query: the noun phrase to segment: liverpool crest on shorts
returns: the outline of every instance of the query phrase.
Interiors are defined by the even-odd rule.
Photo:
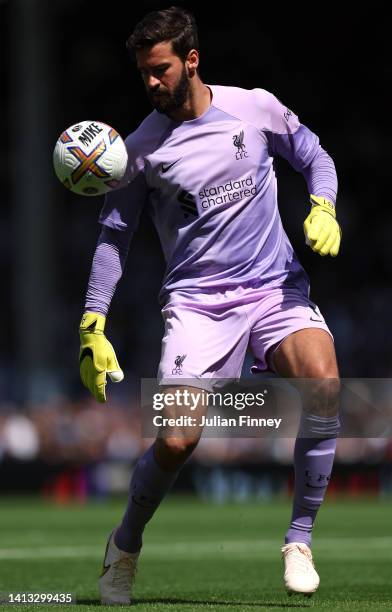
[[[177,357],[175,359],[175,366],[172,371],[172,375],[182,375],[182,365],[186,357],[186,355],[177,355]]]

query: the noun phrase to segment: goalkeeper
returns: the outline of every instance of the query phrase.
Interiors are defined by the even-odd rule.
[[[298,117],[267,90],[205,85],[200,78],[197,30],[193,16],[185,8],[173,7],[149,14],[136,27],[127,44],[135,59],[153,110],[126,140],[129,158],[128,174],[122,188],[107,195],[100,219],[102,230],[94,257],[80,333],[81,341],[80,361],[82,381],[100,403],[106,401],[106,375],[116,382],[124,378],[112,347],[103,332],[111,298],[123,271],[131,237],[137,225],[142,206],[148,207],[159,234],[167,266],[160,296],[166,326],[158,375],[159,384],[173,392],[180,378],[191,389],[209,388],[210,379],[239,377],[248,347],[254,356],[253,373],[271,370],[284,377],[317,379],[319,383],[302,417],[294,454],[295,484],[292,515],[282,549],[286,591],[308,595],[317,590],[320,581],[312,560],[312,528],[330,479],[338,429],[338,370],[332,336],[318,307],[309,299],[309,280],[283,228],[279,214],[274,157],[283,156],[304,177],[311,200],[304,223],[305,241],[317,255],[337,257],[341,236],[335,210],[337,179],[334,164],[314,133],[299,121]],[[122,519],[109,537],[100,585],[102,603],[129,604],[144,529],[174,482],[180,470],[199,440],[199,432],[184,436],[181,431],[178,437],[159,437],[139,460],[132,476],[128,504]]]

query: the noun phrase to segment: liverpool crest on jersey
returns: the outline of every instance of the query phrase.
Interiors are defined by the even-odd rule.
[[[233,144],[236,149],[237,149],[235,155],[236,159],[238,160],[249,157],[248,153],[247,153],[245,144],[244,143],[244,132],[242,129],[240,133],[233,136]]]

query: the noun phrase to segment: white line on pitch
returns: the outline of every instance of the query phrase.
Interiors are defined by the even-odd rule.
[[[261,540],[214,541],[182,542],[173,543],[169,546],[166,542],[146,544],[143,553],[143,557],[155,558],[198,557],[202,555],[223,556],[227,554],[241,554],[258,557],[269,556],[275,556],[279,553],[280,543],[277,539],[265,539]],[[101,558],[104,550],[104,541],[101,546],[96,545],[90,546],[54,546],[23,548],[0,548],[0,560],[49,559]],[[339,557],[343,552],[344,556],[356,555],[359,550],[376,549],[380,551],[391,551],[392,537],[379,537],[366,538],[320,538],[315,541],[315,547],[318,553],[326,552],[328,556],[336,551]]]

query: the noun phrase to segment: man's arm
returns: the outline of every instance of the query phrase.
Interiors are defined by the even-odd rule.
[[[307,184],[309,194],[313,194],[317,196],[321,196],[327,199],[334,204],[336,203],[337,192],[338,184],[335,166],[333,160],[323,148],[320,145],[315,156],[310,164],[301,171]]]
[[[107,313],[118,282],[123,274],[132,233],[111,229],[104,226],[101,232],[95,252],[87,290],[85,306],[85,312],[82,318],[79,332],[81,345],[79,358],[81,379],[98,402],[106,402],[106,373],[113,382],[120,382],[124,377],[113,348],[104,333]]]
[[[310,196],[311,210],[304,223],[304,230],[307,244],[315,251],[322,255],[336,256],[339,250],[341,235],[341,231],[336,219],[335,207],[337,190],[337,177],[334,162],[324,149],[320,146],[318,136],[298,121],[298,117],[270,93],[267,99],[270,120],[267,135],[271,156],[279,155],[287,160],[295,170],[302,173],[306,181]]]
[[[94,256],[88,284],[85,305],[85,311],[96,312],[106,316],[117,285],[122,275],[125,266],[132,234],[103,226],[99,238]]]
[[[306,181],[310,195],[311,210],[304,222],[304,230],[306,242],[313,250],[323,256],[328,254],[334,257],[338,254],[340,246],[342,231],[336,219],[335,205],[337,190],[337,179],[335,167],[332,158],[319,146],[319,150],[309,166],[305,168],[302,173]]]
[[[81,345],[79,357],[81,380],[98,401],[106,402],[106,375],[108,374],[113,382],[120,382],[124,377],[112,346],[104,334],[107,313],[118,282],[122,276],[132,235],[137,226],[141,211],[147,198],[147,191],[143,171],[136,169],[129,184],[123,188],[109,193],[105,199],[105,203],[100,215],[100,222],[103,226],[94,256],[87,291],[85,310],[79,329]]]

